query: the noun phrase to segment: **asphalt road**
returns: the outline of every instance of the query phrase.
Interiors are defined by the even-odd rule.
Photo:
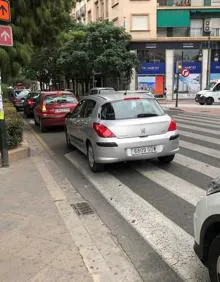
[[[66,148],[63,128],[52,129],[45,133],[41,133],[29,120],[30,124],[44,141],[53,153],[53,157],[62,169],[66,176],[86,200],[88,200],[103,221],[110,229],[135,266],[144,281],[208,281],[207,272],[195,256],[192,248],[193,242],[193,216],[196,202],[202,197],[208,184],[214,176],[218,176],[218,171],[220,167],[220,143],[219,139],[220,131],[220,117],[171,112],[176,120],[181,135],[180,150],[172,164],[166,166],[162,165],[157,161],[126,163],[108,166],[107,171],[101,174],[92,174],[88,168],[86,158],[77,151],[71,151]],[[72,193],[67,190],[67,197]]]

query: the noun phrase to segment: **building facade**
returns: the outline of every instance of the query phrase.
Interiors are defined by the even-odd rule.
[[[196,92],[201,89],[205,88],[210,81],[220,79],[220,0],[112,0],[84,0],[76,4],[76,19],[86,23],[104,20],[113,21],[116,26],[122,26],[132,35],[131,50],[137,53],[140,63],[140,67],[137,73],[134,73],[130,88],[150,89],[157,95],[167,94],[167,98],[171,99],[175,98],[176,83],[176,70],[178,65],[181,65],[188,70],[189,75],[186,77],[180,76],[179,93],[179,98],[194,98]],[[82,6],[84,9],[82,13]]]

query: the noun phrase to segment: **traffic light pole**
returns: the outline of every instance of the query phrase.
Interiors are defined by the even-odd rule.
[[[2,167],[7,167],[9,166],[8,155],[8,151],[7,134],[5,121],[4,114],[3,101],[2,96],[1,79],[1,70],[0,72],[0,145],[1,157],[1,161]]]
[[[178,68],[177,75],[177,80],[176,95],[176,102],[175,107],[178,108],[178,104],[179,92],[179,70]]]
[[[210,69],[211,65],[210,67],[211,63],[211,32],[209,32],[208,41],[208,53],[207,68],[207,75],[206,84],[207,84],[206,86],[208,87],[210,80]]]

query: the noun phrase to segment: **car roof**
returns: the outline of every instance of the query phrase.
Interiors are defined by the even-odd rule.
[[[97,87],[95,88],[90,89],[92,90],[112,90],[115,88],[109,87]]]
[[[149,99],[155,99],[155,97],[151,94],[145,93],[147,92],[141,93],[137,92],[127,93],[127,95],[125,91],[125,93],[113,92],[115,93],[102,94],[94,95],[94,96],[92,95],[81,98],[84,99],[93,99],[93,100],[101,102],[101,103],[106,102],[121,100],[125,99],[126,98],[132,98]]]
[[[68,91],[42,91],[41,94],[45,96],[55,95],[62,94],[68,94],[73,96],[73,93]]]

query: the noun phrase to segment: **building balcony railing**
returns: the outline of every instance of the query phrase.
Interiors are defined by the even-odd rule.
[[[199,37],[203,36],[203,28],[190,28],[190,36],[193,37]]]
[[[220,28],[212,28],[211,36],[220,36]]]

